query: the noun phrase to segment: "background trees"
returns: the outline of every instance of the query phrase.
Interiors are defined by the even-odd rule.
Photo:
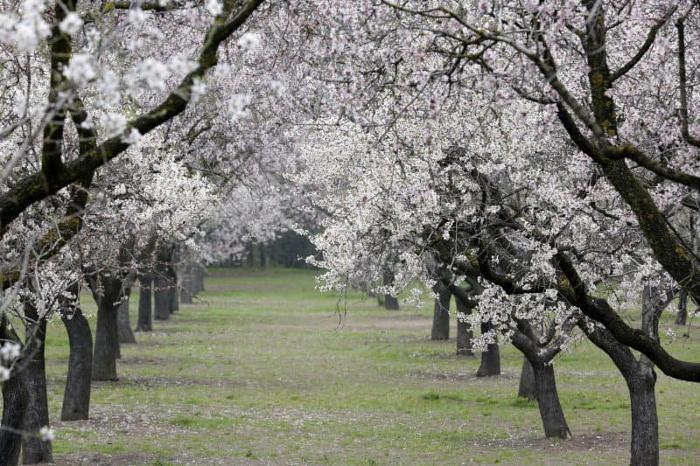
[[[450,299],[461,312],[458,352],[483,351],[479,376],[500,373],[499,343],[512,343],[526,356],[525,374],[531,367],[545,435],[566,438],[570,433],[557,395],[552,359],[586,336],[610,356],[626,379],[633,405],[632,461],[658,463],[654,408],[654,367],[678,380],[700,381],[700,364],[672,356],[657,326],[661,314],[676,293],[700,301],[695,235],[697,219],[697,147],[694,97],[697,6],[695,2],[454,2],[301,0],[268,5],[261,0],[84,3],[30,0],[6,3],[0,21],[2,172],[0,228],[3,329],[10,354],[19,342],[22,350],[4,365],[5,430],[0,437],[9,464],[19,455],[17,430],[36,431],[47,423],[42,354],[46,320],[59,310],[73,341],[65,418],[88,415],[87,366],[93,380],[116,380],[120,342],[134,341],[125,305],[136,281],[141,288],[137,329],[146,332],[177,309],[179,294],[189,301],[201,288],[201,265],[253,257],[287,231],[309,236],[317,252],[306,262],[321,269],[320,289],[344,292],[349,286],[382,296],[387,310],[400,307],[396,295],[407,289],[416,303],[427,293],[436,305],[432,339],[448,339]],[[81,284],[87,284],[99,307],[93,354],[78,298]],[[23,451],[36,459],[51,459],[49,443],[31,438]],[[626,308],[636,306],[643,295],[642,325],[638,328],[625,320]]]

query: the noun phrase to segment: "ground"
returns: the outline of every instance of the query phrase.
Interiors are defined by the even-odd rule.
[[[58,422],[68,356],[68,345],[61,321],[51,322],[47,347],[50,412],[56,435],[54,448],[57,464],[143,465],[334,464],[368,465],[391,464],[429,465],[448,464],[579,464],[628,465],[629,403],[625,383],[605,354],[584,343],[555,362],[560,396],[574,438],[566,441],[544,440],[536,404],[516,399],[521,356],[509,345],[502,349],[503,376],[481,379],[474,378],[478,359],[454,356],[455,342],[429,341],[432,308],[405,306],[400,312],[379,309],[374,301],[352,293],[344,299],[315,292],[312,270],[210,270],[199,304],[184,306],[169,322],[155,322],[155,332],[137,334],[138,344],[123,346],[118,382],[94,383],[90,421]],[[657,386],[662,464],[696,464],[700,455],[700,390],[697,385],[675,381],[661,375]],[[680,337],[669,346],[674,354],[700,360],[700,329],[694,328],[689,339]],[[94,305],[85,294],[85,309],[94,315]],[[131,310],[134,323],[138,295],[133,295]]]

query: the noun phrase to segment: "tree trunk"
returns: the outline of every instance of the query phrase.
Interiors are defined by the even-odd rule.
[[[443,284],[437,284],[432,290],[437,294],[437,298],[434,301],[434,312],[431,333],[431,340],[449,340],[450,320],[449,310],[452,293]]]
[[[16,374],[2,384],[2,389],[3,401],[2,430],[0,430],[0,465],[7,466],[15,466],[18,464],[22,443],[22,437],[20,432],[23,427],[23,419],[27,408],[29,397],[26,387],[22,384],[22,378],[20,374]]]
[[[637,466],[658,466],[659,460],[658,422],[655,395],[655,387],[656,377],[652,368],[630,378],[627,382],[630,394],[632,423],[631,454],[631,464]]]
[[[678,313],[677,311],[676,322],[675,320],[676,325],[681,325],[685,326],[687,322],[687,316],[688,294],[686,289],[682,289],[679,294]]]
[[[518,397],[525,398],[531,401],[536,400],[536,391],[535,376],[533,368],[526,356],[524,356],[519,385],[518,393]]]
[[[399,310],[399,303],[397,297],[385,293],[384,298],[384,305],[386,310]],[[386,270],[383,275],[383,285],[388,286],[393,285],[394,281],[394,275],[390,270]]]
[[[27,336],[25,342],[26,365],[22,369],[21,379],[27,389],[28,399],[22,426],[24,431],[32,435],[25,436],[22,442],[23,464],[53,463],[51,441],[43,441],[37,434],[41,428],[49,425],[49,418],[45,366],[46,319],[39,317],[33,305],[27,304],[25,308],[25,315],[27,319]]]
[[[454,296],[457,310],[457,323],[456,354],[466,356],[474,356],[472,345],[473,334],[470,323],[466,320],[467,316],[471,315],[473,309],[476,303],[469,296],[466,291],[461,288],[451,285],[450,290]]]
[[[482,377],[500,375],[500,353],[498,343],[493,343],[488,345],[486,351],[482,352],[480,365],[475,376]],[[491,330],[491,324],[487,322],[481,324],[481,332],[483,334]]]
[[[536,364],[531,364],[534,373],[536,397],[546,437],[549,438],[559,438],[566,439],[571,435],[563,413],[558,395],[555,378],[553,365],[540,363]]]
[[[102,294],[95,297],[98,305],[97,322],[94,351],[92,377],[92,381],[117,381],[116,360],[119,354],[118,316],[121,297],[121,290],[122,282],[118,279],[111,277],[101,277]]]
[[[193,304],[194,288],[194,280],[192,266],[191,264],[186,264],[182,269],[180,284],[180,302],[183,304]]]
[[[78,305],[76,292],[76,300],[71,308],[62,310],[62,319],[68,334],[70,349],[69,364],[61,415],[61,421],[87,420],[89,415],[93,345],[91,332],[89,324]]]
[[[170,283],[169,279],[161,273],[157,273],[154,282],[154,316],[156,320],[168,320],[170,317],[171,304]]]
[[[472,332],[469,323],[465,320],[459,317],[461,315],[465,315],[459,312],[457,321],[457,339],[456,341],[457,345],[456,354],[464,356],[474,356],[472,348]]]
[[[129,287],[125,292],[118,309],[118,328],[119,344],[135,344],[136,342],[135,336],[131,328],[129,310],[129,305],[131,290]]]
[[[151,273],[144,273],[139,278],[140,286],[138,319],[136,331],[152,331],[152,299],[153,277]]]
[[[2,418],[2,429],[0,429],[0,465],[7,466],[14,466],[18,465],[22,442],[21,431],[23,427],[23,422],[29,399],[28,391],[22,379],[22,372],[12,374],[10,378],[2,384],[3,407]],[[3,342],[12,341],[19,343],[19,339],[15,333],[9,326],[8,320],[3,315],[0,319],[0,338]]]
[[[170,314],[177,312],[179,309],[179,298],[177,276],[174,267],[170,266],[168,269],[169,273],[170,283],[169,293],[170,299]]]
[[[631,457],[630,464],[636,466],[658,466],[659,459],[658,423],[654,390],[656,378],[653,369],[653,364],[643,356],[639,362],[628,347],[618,342],[609,331],[603,328],[598,328],[592,332],[588,332],[584,324],[581,327],[593,343],[609,355],[622,374],[627,384],[630,397],[632,425],[632,431],[630,449]],[[643,312],[644,327],[651,328],[652,322],[645,317]],[[655,336],[654,329],[649,334]]]

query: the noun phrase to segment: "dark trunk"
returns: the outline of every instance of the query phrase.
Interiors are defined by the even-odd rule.
[[[78,286],[68,290],[75,295],[75,300],[62,306],[61,317],[68,334],[70,349],[69,364],[61,415],[61,420],[65,421],[82,420],[87,420],[89,412],[93,348],[91,331],[88,321],[83,314],[79,306],[78,297]]]
[[[49,419],[45,367],[46,320],[39,317],[33,305],[27,303],[25,310],[27,329],[25,344],[26,365],[21,369],[22,373],[20,377],[22,383],[27,387],[28,401],[25,412],[22,426],[24,431],[32,435],[25,436],[22,441],[23,463],[27,464],[48,463],[53,462],[51,441],[44,441],[37,435],[41,428],[49,425]]]
[[[24,414],[27,408],[29,397],[26,387],[22,383],[20,375],[16,374],[2,384],[3,405],[2,428],[0,431],[0,465],[7,466],[14,466],[18,464],[22,443],[22,437],[20,432],[23,426],[23,422]]]
[[[474,356],[472,348],[472,333],[471,328],[468,322],[459,316],[465,314],[459,313],[457,321],[457,345],[456,354],[466,356]]]
[[[498,343],[493,343],[488,345],[486,351],[482,352],[480,365],[475,376],[480,377],[500,375],[500,353]],[[482,334],[489,332],[491,329],[491,324],[487,322],[481,324],[481,330]]]
[[[630,465],[639,466],[658,466],[659,458],[658,423],[654,390],[656,378],[653,369],[653,365],[647,358],[642,356],[641,360],[637,360],[629,348],[616,340],[609,331],[603,328],[598,328],[591,332],[586,332],[591,341],[609,355],[624,377],[628,387],[630,397],[632,425]],[[643,303],[643,328],[652,338],[657,337],[657,313],[649,311],[646,299]],[[585,325],[580,327],[586,331]]]
[[[457,346],[456,355],[473,356],[472,342],[473,334],[470,323],[467,320],[467,316],[471,315],[472,311],[475,306],[475,301],[471,299],[467,291],[453,285],[449,289],[455,297],[455,301],[457,309],[457,337],[456,342]]]
[[[12,373],[10,378],[2,384],[3,405],[2,422],[2,429],[0,429],[0,465],[14,466],[18,464],[22,441],[21,431],[23,427],[23,422],[29,401],[29,395],[26,387],[22,379],[22,373]],[[2,342],[9,341],[19,342],[19,338],[9,326],[8,320],[3,316],[0,320],[0,338]]]
[[[120,305],[118,309],[118,328],[119,344],[135,344],[136,342],[135,336],[131,328],[129,310],[129,305],[131,290],[130,288],[126,289]]]
[[[167,276],[165,276],[161,273],[157,273],[154,282],[154,316],[156,320],[168,320],[170,317],[171,302],[170,281]]]
[[[173,266],[168,269],[169,273],[170,285],[169,291],[170,299],[170,313],[176,313],[179,309],[179,303],[177,275]]]
[[[527,357],[524,356],[519,385],[518,393],[518,397],[525,398],[532,401],[536,399],[536,389],[535,376],[533,368]]]
[[[143,273],[139,279],[140,285],[139,304],[138,321],[136,331],[152,331],[152,298],[153,276],[148,273]]]
[[[631,454],[631,464],[637,466],[658,466],[659,460],[658,424],[655,395],[655,384],[656,378],[653,369],[647,367],[647,371],[638,373],[627,381],[630,394],[632,423]]]
[[[434,312],[431,333],[431,340],[449,340],[450,321],[449,308],[452,294],[447,287],[441,284],[437,284],[432,290],[437,294],[437,298],[434,301]]]
[[[686,325],[687,321],[687,316],[688,294],[686,289],[682,289],[679,294],[678,310],[675,323],[678,325]]]
[[[92,377],[92,381],[117,381],[116,360],[119,355],[118,313],[121,300],[121,293],[122,281],[116,278],[104,276],[100,280],[103,289],[97,291],[93,290],[98,307],[96,332],[94,350]]]
[[[388,310],[399,310],[399,303],[397,297],[396,297],[389,295],[385,295],[384,299],[385,309]]]
[[[384,294],[384,305],[386,310],[399,310],[399,303],[397,297],[393,296],[389,294]],[[383,285],[388,286],[393,285],[394,281],[394,274],[390,270],[386,270],[383,275]]]
[[[568,438],[570,434],[558,396],[553,365],[549,365],[540,363],[536,364],[531,364],[534,375],[536,396],[546,438]]]

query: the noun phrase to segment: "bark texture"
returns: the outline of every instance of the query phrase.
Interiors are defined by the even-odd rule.
[[[500,375],[500,351],[497,343],[492,343],[487,346],[487,350],[481,353],[481,362],[476,374],[477,377],[482,377]],[[492,327],[490,323],[481,323],[481,330],[482,334],[490,331]]]
[[[152,331],[152,299],[153,277],[152,273],[142,273],[139,278],[140,285],[138,318],[136,330],[139,331]]]
[[[77,285],[70,291],[75,295],[75,300],[63,303],[61,316],[68,334],[70,348],[69,363],[61,414],[61,421],[88,420],[89,414],[93,350],[92,335],[88,321],[83,314],[79,306]]]
[[[92,381],[118,381],[116,362],[119,352],[118,314],[122,296],[122,280],[112,275],[108,276],[106,274],[99,277],[99,284],[94,280],[89,281],[98,307],[93,362]]]
[[[25,308],[25,314],[27,325],[25,344],[25,352],[26,358],[19,378],[21,383],[25,384],[28,397],[27,404],[22,425],[23,430],[28,433],[37,434],[42,427],[49,426],[49,418],[45,366],[46,320],[39,317],[33,305],[27,304]],[[22,458],[24,464],[53,463],[51,441],[44,441],[36,435],[28,435],[23,438],[22,445]]]
[[[450,318],[449,311],[452,294],[448,288],[441,283],[439,281],[432,290],[438,295],[434,302],[434,312],[431,333],[431,340],[449,340],[450,324]]]
[[[532,366],[525,355],[523,356],[523,362],[520,379],[518,393],[518,397],[525,398],[532,401],[536,399],[535,375]]]
[[[3,407],[2,422],[3,429],[0,429],[0,465],[14,466],[18,465],[22,442],[20,432],[23,427],[23,422],[29,399],[29,395],[26,387],[22,380],[21,373],[12,373],[10,378],[2,384]],[[4,341],[12,341],[19,342],[19,338],[9,326],[7,319],[3,316],[0,320],[0,337]]]
[[[119,344],[134,344],[137,342],[130,323],[129,306],[131,292],[131,288],[127,288],[125,291],[118,309],[118,328]]]
[[[384,305],[386,310],[399,310],[399,305],[398,298],[389,294],[384,294]],[[383,277],[383,283],[386,287],[394,284],[394,274],[389,270],[385,270]]]
[[[549,438],[560,438],[565,439],[569,437],[570,433],[561,405],[558,395],[553,365],[544,363],[540,361],[533,363],[531,360],[531,365],[533,369],[535,384],[536,397],[546,437]]]

